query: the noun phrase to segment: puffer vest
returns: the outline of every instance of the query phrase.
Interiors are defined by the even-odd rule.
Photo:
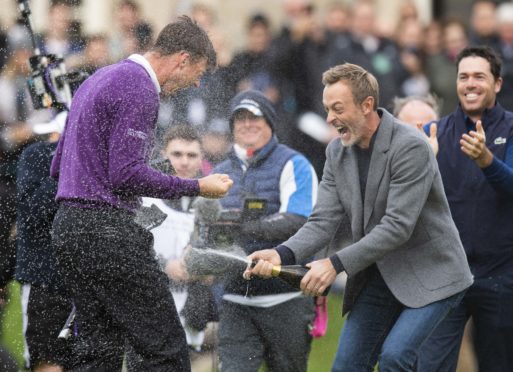
[[[214,168],[214,172],[228,174],[234,183],[228,194],[220,201],[224,209],[242,209],[244,205],[244,199],[253,197],[266,199],[267,207],[264,215],[269,215],[279,212],[280,206],[280,176],[285,165],[292,157],[300,154],[284,145],[278,143],[274,136],[271,141],[253,155],[245,172],[244,172],[241,161],[232,149],[227,159]],[[279,279],[267,279],[253,278],[249,281],[244,280],[241,275],[230,277],[225,284],[225,292],[246,295],[262,295],[298,291]],[[282,241],[257,240],[241,233],[239,241],[246,253],[249,254],[255,251],[275,247]]]

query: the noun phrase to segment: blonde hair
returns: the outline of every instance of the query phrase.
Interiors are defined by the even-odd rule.
[[[379,85],[375,77],[368,71],[357,65],[348,63],[344,63],[333,67],[324,72],[322,78],[322,83],[326,86],[334,84],[340,81],[344,81],[351,89],[355,103],[360,104],[368,97],[372,97],[374,100],[373,110],[377,110],[379,102]]]

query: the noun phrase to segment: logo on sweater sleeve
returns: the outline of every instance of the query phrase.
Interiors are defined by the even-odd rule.
[[[147,134],[141,131],[138,131],[132,128],[128,128],[127,133],[130,136],[144,140],[145,140],[148,138]]]

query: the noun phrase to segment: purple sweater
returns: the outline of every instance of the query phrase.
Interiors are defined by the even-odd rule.
[[[56,200],[69,205],[82,206],[104,204],[133,211],[140,205],[139,196],[145,196],[166,199],[199,195],[199,185],[197,180],[187,180],[167,175],[152,169],[148,164],[154,142],[154,130],[159,107],[159,96],[155,86],[147,72],[141,65],[129,60],[125,60],[101,69],[83,83],[74,96],[64,132],[59,142],[51,167],[51,176],[58,179],[58,190]]]

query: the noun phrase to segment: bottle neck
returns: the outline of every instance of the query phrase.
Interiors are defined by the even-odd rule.
[[[281,271],[281,266],[277,265],[278,266],[273,266],[271,273],[271,276],[274,277],[280,276],[279,275]]]

